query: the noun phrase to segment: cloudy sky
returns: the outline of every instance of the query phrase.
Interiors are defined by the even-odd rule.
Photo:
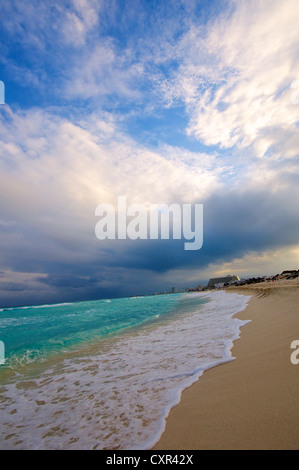
[[[140,294],[197,284],[217,275],[237,274],[241,277],[278,273],[286,268],[299,268],[299,187],[298,164],[299,85],[298,0],[205,0],[26,0],[2,0],[0,8],[0,78],[5,84],[5,104],[0,104],[0,306],[33,304]],[[118,196],[126,195],[128,204],[204,204],[203,247],[196,251],[184,251],[184,240],[100,240],[95,237],[96,206],[106,203],[116,206]]]

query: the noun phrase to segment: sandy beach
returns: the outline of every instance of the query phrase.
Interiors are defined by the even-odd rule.
[[[217,366],[205,372],[194,385],[183,392],[180,403],[170,411],[166,424],[166,428],[161,438],[154,448],[160,450],[231,449],[235,450],[250,449],[265,449],[280,450],[299,448],[299,365],[291,363],[291,355],[295,350],[290,348],[292,341],[299,340],[299,278],[293,280],[269,282],[233,288],[227,291],[253,295],[246,309],[235,316],[239,319],[252,321],[241,328],[240,338],[234,344],[232,349],[233,361]]]

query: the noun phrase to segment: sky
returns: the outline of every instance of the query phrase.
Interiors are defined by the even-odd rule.
[[[210,0],[46,0],[2,0],[0,7],[0,78],[5,88],[5,104],[0,104],[0,306],[28,305],[137,295],[196,285],[217,276],[233,274],[243,277],[277,274],[283,269],[299,269],[299,189],[298,160],[299,138],[299,8],[297,0]],[[203,246],[197,250],[184,250],[184,239],[98,239],[95,234],[97,205],[116,205],[119,196],[126,196],[127,204],[140,204],[147,208],[152,204],[203,205]]]

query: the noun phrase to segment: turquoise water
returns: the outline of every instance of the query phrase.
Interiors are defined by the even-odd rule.
[[[190,303],[190,299],[186,298],[182,299],[182,294],[164,295],[110,299],[70,303],[2,309],[0,313],[0,339],[5,343],[5,367],[15,367],[38,360],[46,358],[52,354],[74,349],[87,342],[98,340],[118,333],[129,327],[140,326],[144,323],[157,320],[170,312],[178,312],[195,308],[208,300],[198,298]]]
[[[0,366],[0,449],[146,449],[152,447],[163,431],[168,412],[180,399],[181,392],[195,381],[209,368],[233,359],[230,352],[234,339],[239,337],[240,328],[245,322],[232,316],[245,308],[250,297],[220,291],[211,293],[187,294],[177,294],[104,300],[4,309],[0,310],[0,340],[5,344],[5,364]]]

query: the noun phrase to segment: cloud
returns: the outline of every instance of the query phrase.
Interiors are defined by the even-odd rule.
[[[36,110],[16,113],[7,109],[8,119],[2,118],[2,125],[0,130],[2,157],[1,163],[2,179],[7,191],[7,200],[18,198],[19,204],[13,203],[9,209],[19,214],[24,213],[22,205],[32,206],[31,212],[41,217],[43,208],[66,215],[66,208],[75,208],[90,207],[91,212],[99,202],[111,202],[119,195],[127,195],[129,199],[145,204],[153,202],[174,200],[190,202],[202,199],[217,183],[217,175],[218,171],[213,163],[213,157],[168,146],[155,150],[136,143],[117,128],[112,116],[105,113],[94,114],[86,120],[74,122],[46,111]],[[199,158],[206,160],[203,165],[198,163]]]
[[[158,281],[164,272],[166,286],[171,272],[178,273],[185,269],[186,279],[193,279],[195,269],[206,271],[210,265],[228,263],[249,253],[295,246],[299,232],[297,200],[299,196],[296,180],[292,181],[292,171],[282,174],[280,167],[274,169],[259,189],[249,182],[241,189],[239,185],[231,188],[223,181],[221,168],[217,166],[217,155],[198,154],[177,147],[165,146],[155,150],[144,147],[123,134],[114,118],[107,113],[95,115],[79,122],[74,122],[46,111],[34,110],[16,113],[8,109],[9,119],[1,119],[1,154],[0,177],[2,197],[0,201],[1,217],[1,265],[8,272],[16,272],[15,285],[10,274],[10,284],[1,284],[14,292],[13,300],[28,301],[35,284],[47,300],[53,296],[60,299],[82,298],[112,295],[113,290],[121,293],[139,291],[159,290]],[[184,240],[109,240],[101,242],[95,236],[95,209],[99,203],[116,204],[118,195],[127,195],[127,204],[138,203],[147,205],[154,203],[204,203],[204,245],[198,252],[185,252],[183,246]],[[34,282],[24,282],[18,273],[32,273]]]
[[[135,64],[129,53],[119,52],[113,43],[110,39],[100,39],[84,54],[80,53],[75,61],[65,82],[65,97],[72,98],[88,99],[92,97],[104,97],[107,95],[116,95],[125,98],[136,99],[141,97],[137,87],[133,86],[143,77],[143,65],[137,62]]]
[[[67,84],[74,78],[74,69],[78,64],[78,71],[82,69],[82,64],[92,44],[102,45],[102,51],[106,48],[103,45],[106,41],[101,34],[101,18],[102,1],[83,0],[40,2],[36,0],[25,0],[21,3],[17,0],[9,1],[4,0],[2,7],[1,24],[1,36],[2,48],[1,61],[9,78],[9,86],[12,90],[10,99],[14,102],[15,86],[21,87],[22,93],[26,89],[31,98],[31,104],[46,102],[52,105],[63,102],[65,98]],[[106,54],[110,51],[108,47]],[[19,91],[17,87],[17,96]]]
[[[63,12],[64,19],[63,26],[63,34],[65,42],[77,46],[85,44],[89,33],[95,29],[95,28],[99,23],[99,18],[102,5],[102,1],[86,0],[72,0],[70,9]]]
[[[297,269],[299,258],[298,244],[290,247],[262,251],[252,251],[242,257],[233,259],[220,265],[215,264],[211,264],[206,271],[208,279],[210,272],[213,272],[215,277],[228,275],[229,274],[236,273],[241,278],[256,277],[260,275],[270,276],[281,272],[286,269]]]
[[[119,270],[122,264],[138,269],[157,269],[157,265],[151,262],[137,249],[139,261],[134,253],[137,245],[100,243],[95,236],[95,208],[102,203],[117,204],[117,196],[126,195],[128,205],[136,202],[146,205],[153,203],[186,203],[199,202],[218,185],[218,171],[214,169],[213,158],[208,155],[202,169],[198,164],[196,153],[184,151],[177,147],[167,146],[155,151],[138,144],[122,133],[113,117],[106,112],[73,122],[49,111],[37,109],[15,112],[6,106],[0,122],[0,180],[2,197],[0,201],[1,223],[1,266],[16,272],[41,272],[49,276],[41,282],[57,289],[59,281],[54,286],[54,281],[63,277],[76,287],[87,285],[91,274],[96,275],[101,265],[111,269],[116,264]],[[60,282],[62,290],[66,282]]]
[[[127,3],[86,0],[74,0],[70,2],[4,2],[2,63],[12,82],[22,84],[22,94],[16,86],[14,103],[0,108],[0,256],[2,275],[0,281],[1,303],[18,303],[91,298],[139,293],[170,288],[174,279],[185,284],[208,277],[215,271],[242,269],[240,259],[249,269],[271,267],[271,257],[280,266],[279,249],[289,261],[298,243],[298,106],[293,99],[296,90],[290,86],[299,76],[297,38],[298,8],[294,0],[261,2],[212,2],[203,11],[198,3],[172,0],[171,5],[159,1],[156,9],[149,8],[148,3],[136,1],[132,10]],[[117,204],[117,196],[127,195],[127,204],[140,203],[147,207],[151,204],[204,203],[204,245],[196,252],[183,251],[184,240],[108,240],[100,242],[95,236],[95,208],[102,203]],[[158,145],[146,144],[143,139],[147,132]],[[141,131],[139,136],[132,124],[134,118]],[[29,98],[22,102],[24,87]],[[161,118],[168,138],[161,131]]]
[[[292,92],[291,83],[299,74],[298,63],[299,55],[296,28],[299,19],[299,15],[296,1],[290,0],[282,3],[278,1],[262,2],[233,2],[234,11],[229,15],[227,10],[204,27],[193,25],[180,41],[177,48],[177,59],[181,61],[178,70],[172,74],[171,80],[165,80],[162,84],[166,99],[178,99],[184,102],[190,117],[188,132],[207,145],[218,145],[223,148],[237,147],[243,149],[253,146],[255,157],[271,156],[276,157],[297,155],[298,143],[298,130],[296,124],[299,118],[299,107],[292,104],[291,97]],[[293,145],[284,145],[291,140]]]

